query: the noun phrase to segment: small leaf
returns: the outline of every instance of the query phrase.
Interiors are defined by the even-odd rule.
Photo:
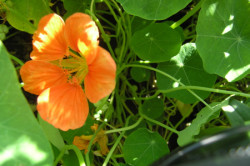
[[[132,15],[138,16],[149,20],[162,20],[167,18],[171,16],[179,11],[188,5],[191,1],[191,0],[144,0],[117,0],[122,6],[126,12]]]
[[[9,55],[4,46],[0,40],[0,73],[1,77],[0,86],[0,138],[0,165],[9,166],[21,165],[30,166],[52,165],[54,156],[49,142],[46,137],[38,123],[25,98],[22,93],[14,67],[9,59]]]
[[[242,103],[237,100],[234,99],[230,101],[229,105],[222,107],[222,108],[230,123],[233,127],[243,125],[248,121],[249,123],[250,119],[250,107]]]
[[[214,119],[219,117],[221,110],[222,107],[228,105],[229,101],[229,98],[226,99],[220,103],[216,102],[209,105],[213,108],[213,111],[207,107],[203,108],[197,115],[196,117],[192,122],[190,126],[179,132],[177,141],[180,146],[183,146],[194,141],[194,136],[198,135],[200,132],[200,128],[205,124]]]
[[[153,62],[163,62],[169,60],[179,52],[181,45],[181,38],[179,34],[176,30],[174,30],[166,23],[153,23],[139,31],[135,32],[131,40],[131,47],[136,54],[137,54],[139,58]]]
[[[194,43],[187,43],[181,47],[180,53],[175,56],[168,62],[160,63],[157,68],[162,71],[166,72],[184,84],[188,86],[188,85],[192,86],[211,87],[213,86],[216,80],[216,76],[209,74],[204,71],[202,62],[197,52],[196,47]],[[164,94],[166,96],[178,99],[179,100],[186,104],[195,103],[198,99],[191,94],[191,93],[186,90],[179,90],[172,92]],[[173,80],[162,75],[163,74],[156,73],[158,89],[162,90],[166,90],[175,88],[180,86],[178,82],[174,82]],[[207,98],[209,96],[210,92],[201,91],[193,90],[195,93],[203,99]]]
[[[190,104],[186,104],[178,100],[176,103],[176,105],[178,109],[183,117],[188,117],[193,111],[192,106]]]
[[[206,0],[203,5],[199,15],[197,26],[197,41],[196,41],[198,52],[199,52],[203,62],[205,70],[210,73],[217,74],[225,78],[229,81],[235,81],[240,79],[250,73],[250,20],[249,22],[250,9],[249,11],[250,5],[249,0]]]
[[[58,129],[54,127],[54,126],[43,120],[40,116],[40,115],[38,116],[39,122],[46,136],[51,143],[57,148],[61,151],[65,145],[64,141]]]
[[[91,129],[91,125],[92,127],[94,123],[94,120],[89,116],[88,116],[86,121],[84,125],[80,128],[74,130],[62,131],[60,129],[61,134],[66,142],[69,144],[72,144],[73,141],[75,136],[84,135],[82,134],[86,135],[90,135],[94,133],[93,132]]]
[[[164,111],[164,105],[163,100],[158,98],[153,98],[155,99],[145,100],[144,103],[139,108],[142,112],[144,114],[148,117],[153,118],[151,119],[156,119],[162,116]]]
[[[142,128],[137,130],[127,137],[127,139],[125,140],[123,148],[124,158],[126,162],[127,163],[131,165],[142,166],[149,165],[160,158],[161,157],[169,153],[169,149],[167,144],[165,140],[157,133],[156,132],[152,132],[144,128]]]
[[[139,83],[146,81],[148,81],[150,77],[150,71],[146,69],[142,68],[131,68],[130,75],[131,73],[131,77],[134,78],[132,79]]]

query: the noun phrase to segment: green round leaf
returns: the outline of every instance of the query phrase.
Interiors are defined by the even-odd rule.
[[[214,84],[217,76],[206,73],[203,69],[202,61],[198,54],[194,43],[187,43],[181,47],[179,54],[175,56],[168,62],[160,63],[157,68],[162,71],[167,73],[174,77],[181,82],[186,85],[193,86],[212,87]],[[191,93],[186,90],[180,90],[164,94],[169,97],[175,98],[187,104],[196,102],[198,100]],[[158,73],[156,73],[158,89],[162,90],[166,90],[174,88],[181,86],[169,78]],[[195,90],[193,91],[203,99],[205,99],[211,93],[204,91],[197,91]]]
[[[138,16],[149,20],[162,20],[167,18],[171,16],[179,11],[188,5],[191,1],[192,0],[117,0],[122,6],[126,12],[132,15]]]
[[[207,0],[203,5],[201,11],[199,15],[197,26],[197,48],[203,61],[205,70],[211,73],[217,74],[225,78],[229,81],[235,81],[240,79],[250,73],[250,23],[249,19],[250,13],[250,4],[248,0]]]
[[[123,150],[124,154],[124,158],[127,163],[131,165],[139,166],[143,166],[148,165],[152,163],[161,157],[169,153],[169,149],[167,144],[165,140],[157,133],[156,132],[152,132],[144,128],[141,128],[134,132],[130,135],[127,138],[124,143]]]
[[[44,0],[35,0],[37,1],[31,0],[12,0],[6,2],[7,10],[6,15],[7,13],[7,19],[10,24],[15,28],[19,30],[24,31],[30,33],[34,33],[41,18],[51,12],[48,1]]]
[[[151,24],[143,29],[139,31],[135,32],[131,40],[131,46],[133,50],[138,56],[139,58],[153,62],[161,62],[166,61],[168,60],[179,52],[181,45],[181,38],[178,32],[169,27],[169,25],[165,23],[153,23],[155,24]]]
[[[131,25],[132,29],[132,34],[136,33],[135,32],[140,30],[152,23],[153,21],[143,19],[139,17],[134,17],[134,18]]]
[[[149,117],[153,119],[157,119],[157,118],[161,117],[164,111],[164,105],[163,100],[158,98],[153,98],[155,99],[152,99],[144,101],[144,102],[139,109],[143,112],[142,113]]]
[[[131,76],[135,81],[140,83],[144,81],[148,81],[150,77],[150,71],[146,69],[140,68],[131,68],[130,75],[131,73]]]

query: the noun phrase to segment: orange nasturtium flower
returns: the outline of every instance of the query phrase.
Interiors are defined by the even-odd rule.
[[[89,110],[87,99],[94,104],[111,93],[115,87],[116,65],[109,52],[99,46],[99,32],[95,22],[91,20],[90,16],[82,13],[75,13],[64,22],[62,18],[56,14],[50,14],[43,17],[39,22],[37,31],[33,34],[33,50],[30,56],[32,60],[25,63],[20,70],[20,74],[24,84],[23,89],[33,94],[39,95],[37,101],[37,110],[42,118],[57,128],[65,131],[69,129],[75,129],[80,127],[85,123]],[[82,87],[84,85],[84,91]]]

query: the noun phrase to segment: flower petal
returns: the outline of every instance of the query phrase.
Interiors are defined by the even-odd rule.
[[[70,129],[75,129],[81,127],[85,122],[88,115],[89,109],[87,100],[85,95],[80,85],[76,83],[66,83],[63,85],[56,86],[47,89],[40,94],[38,98],[38,102],[37,109],[40,115],[43,119],[57,128],[66,131]]]
[[[99,43],[98,39],[99,37],[99,32],[97,27],[94,21],[92,21],[89,15],[81,13],[76,13],[72,15],[66,20],[65,27],[65,34],[68,44],[74,51],[79,52],[83,55],[91,62],[92,62],[95,57],[97,48]]]
[[[67,44],[64,35],[64,22],[60,16],[56,14],[51,14],[44,16],[39,22],[37,31],[34,33],[33,38],[33,50],[31,54],[31,59],[36,60],[44,60],[48,61],[60,59],[64,57],[67,53]]]
[[[110,54],[104,49],[100,47],[98,47],[97,55],[93,62],[88,66],[88,73],[86,76],[84,81],[85,91],[87,97],[92,103],[96,103],[97,102],[111,93],[115,87],[116,66],[116,65]]]
[[[24,87],[25,91],[38,95],[44,90],[48,88],[56,85],[63,84],[67,82],[67,76],[63,69],[57,66],[45,61],[38,61],[32,60],[25,63],[20,70],[20,74],[22,79],[24,83]]]

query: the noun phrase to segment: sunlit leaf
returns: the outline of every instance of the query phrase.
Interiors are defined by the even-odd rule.
[[[21,165],[30,166],[42,166],[40,165],[48,166],[52,165],[53,161],[53,153],[50,145],[46,137],[38,123],[22,93],[20,87],[15,70],[9,58],[9,55],[4,46],[2,42],[0,42],[0,73],[1,77],[0,86],[0,138],[0,165],[7,166]]]
[[[46,0],[8,0],[4,6],[6,6],[6,13],[8,22],[15,28],[19,30],[27,32],[33,34],[36,29],[40,19],[45,15],[49,14],[51,12],[48,1]]]
[[[133,50],[138,56],[139,58],[153,62],[163,62],[169,60],[179,52],[181,45],[181,38],[179,34],[176,30],[174,30],[166,23],[153,23],[139,31],[135,32],[131,40],[131,46]]]
[[[180,146],[183,146],[194,141],[194,136],[198,135],[200,133],[200,129],[203,125],[212,120],[219,117],[221,110],[222,107],[228,105],[229,101],[230,98],[228,98],[223,101],[219,103],[220,102],[215,102],[209,105],[211,106],[213,110],[207,107],[203,108],[197,115],[196,117],[192,122],[190,126],[179,132],[177,141]]]
[[[128,136],[125,141],[124,144],[123,148],[124,158],[127,163],[131,165],[142,166],[148,165],[152,163],[164,155],[168,154],[169,153],[169,149],[167,144],[165,140],[157,133],[156,132],[152,132],[144,128],[142,128],[137,130]]]
[[[225,78],[229,81],[235,81],[240,79],[250,73],[250,23],[249,19],[250,11],[250,4],[248,0],[206,0],[202,7],[199,17],[197,25],[197,48],[203,61],[204,66],[205,70],[211,73],[217,74]]]
[[[125,11],[130,14],[141,17],[145,19],[152,20],[162,20],[167,18],[171,16],[179,11],[189,4],[192,1],[190,0],[115,0],[121,3],[121,4]]]
[[[160,63],[157,68],[162,71],[166,72],[184,84],[188,86],[188,85],[192,86],[211,87],[214,85],[217,76],[209,74],[204,71],[202,62],[197,52],[196,47],[194,43],[187,43],[181,47],[180,53],[175,56],[168,62]],[[169,93],[165,93],[166,96],[178,99],[184,103],[193,103],[199,99],[194,97],[191,93],[186,90],[179,90]],[[158,73],[156,73],[157,78],[157,82],[158,88],[162,90],[166,90],[179,87],[180,85],[179,83],[174,81],[169,78]],[[205,99],[211,93],[203,91],[198,91],[194,90],[195,93],[203,99]]]
[[[233,127],[235,126],[244,125],[246,121],[250,122],[250,107],[242,103],[237,100],[234,99],[230,101],[229,105],[222,107],[222,108],[230,123]]]

